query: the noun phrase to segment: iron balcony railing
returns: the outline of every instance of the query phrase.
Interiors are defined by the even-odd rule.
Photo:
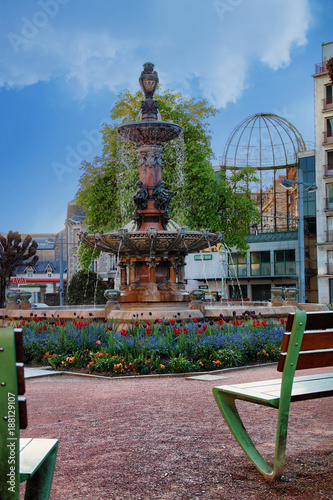
[[[333,143],[333,136],[332,131],[324,131],[323,134],[323,143],[325,144],[329,143]]]
[[[333,210],[333,200],[330,198],[325,198],[325,210]]]
[[[333,244],[333,230],[327,230],[326,233],[326,240],[325,240],[327,243],[332,242]]]
[[[327,98],[323,99],[323,110],[329,110],[333,109],[333,101],[332,97]]]
[[[333,164],[327,164],[329,165],[324,165],[324,171],[325,171],[324,175],[327,176],[333,176]]]
[[[319,74],[322,73],[327,72],[327,61],[322,61],[324,62],[315,65],[315,74]]]

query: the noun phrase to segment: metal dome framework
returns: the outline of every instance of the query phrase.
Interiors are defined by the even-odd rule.
[[[306,151],[306,145],[300,133],[292,123],[280,116],[270,113],[260,113],[249,116],[237,125],[228,138],[224,151],[220,167],[227,171],[237,170],[249,166],[254,168],[257,173],[258,181],[250,186],[253,196],[260,203],[261,215],[260,232],[277,232],[295,230],[297,225],[297,198],[294,193],[288,193],[280,184],[283,177],[294,180],[297,176],[298,162],[298,153]],[[259,228],[253,227],[253,232]]]

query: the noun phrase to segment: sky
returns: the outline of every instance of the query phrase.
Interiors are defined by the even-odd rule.
[[[312,76],[316,64],[321,63],[321,44],[333,41],[333,0],[63,0],[0,0],[0,147],[1,163],[0,232],[17,231],[21,233],[54,233],[64,228],[68,202],[74,198],[78,188],[81,161],[90,161],[101,152],[101,138],[98,131],[103,123],[110,122],[109,114],[120,92],[126,89],[136,92],[139,88],[138,79],[144,62],[153,62],[163,88],[178,91],[191,98],[204,97],[221,111],[209,122],[213,134],[212,145],[217,164],[230,134],[241,121],[254,113],[275,113],[289,120],[299,130],[310,149],[314,142],[314,85]]]

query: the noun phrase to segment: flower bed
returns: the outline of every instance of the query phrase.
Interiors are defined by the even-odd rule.
[[[45,319],[33,316],[28,320],[19,321],[17,326],[23,326],[25,363],[42,363],[49,364],[55,369],[63,370],[78,369],[91,373],[106,374],[110,376],[135,374],[172,373],[181,373],[217,370],[222,368],[277,360],[280,350],[280,346],[285,327],[283,318],[276,323],[259,320],[253,312],[247,312],[241,317],[235,317],[233,321],[227,321],[223,318],[215,322],[209,321],[198,321],[195,317],[185,324],[177,315],[171,319],[158,319],[154,321],[141,321],[139,315],[134,316],[131,324],[119,331],[119,325],[108,322],[96,322],[79,319],[75,320]]]

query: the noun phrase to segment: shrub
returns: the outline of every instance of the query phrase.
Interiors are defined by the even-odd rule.
[[[68,305],[77,305],[100,304],[105,304],[106,300],[104,296],[104,293],[107,288],[107,286],[95,272],[88,270],[80,270],[72,276],[67,289],[66,301]]]

